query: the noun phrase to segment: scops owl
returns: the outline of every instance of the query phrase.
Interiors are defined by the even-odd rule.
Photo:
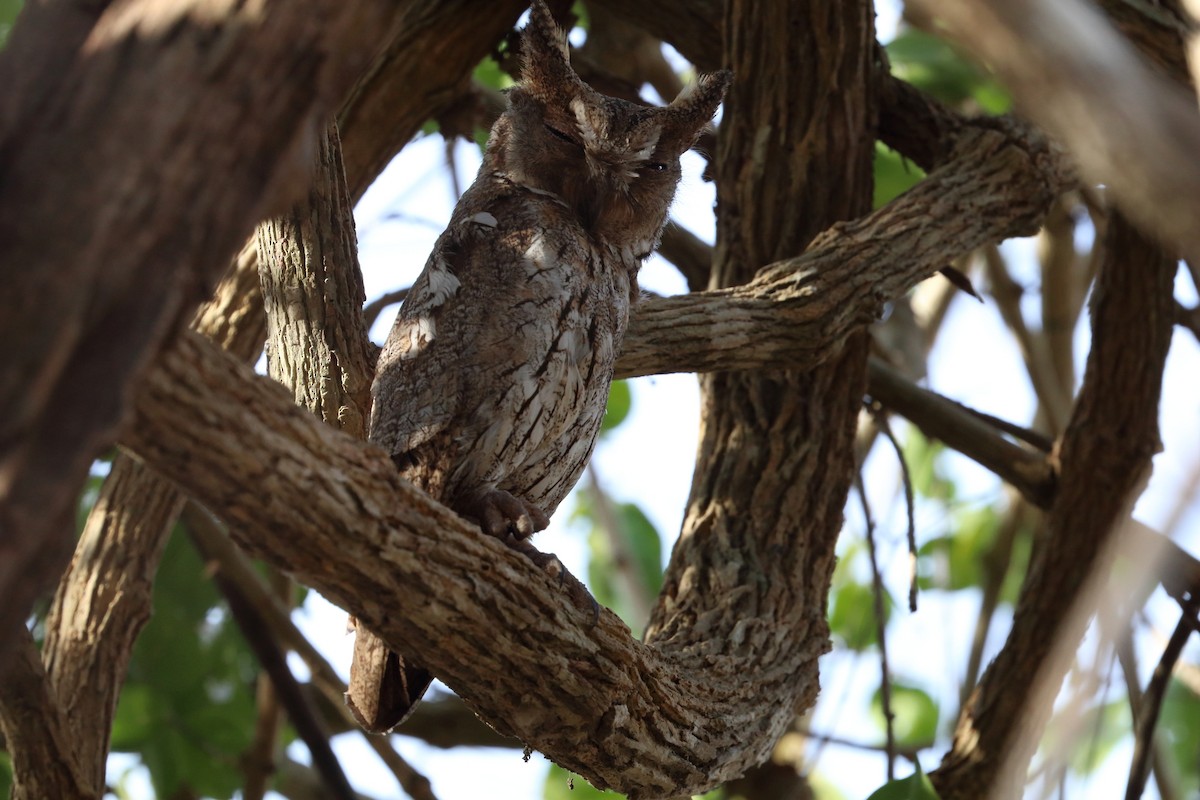
[[[522,81],[508,92],[507,109],[492,128],[481,168],[407,296],[382,351],[374,386],[370,439],[386,448],[405,477],[490,534],[519,541],[540,529],[579,478],[594,448],[631,307],[639,293],[636,274],[658,243],[680,176],[679,160],[713,116],[731,79],[727,72],[703,76],[667,107],[649,107],[602,95],[585,84],[569,65],[567,40],[541,0],[535,0],[522,39]],[[429,673],[391,652],[372,634],[359,628],[347,700],[362,726],[373,731],[387,731],[404,720],[431,680]]]

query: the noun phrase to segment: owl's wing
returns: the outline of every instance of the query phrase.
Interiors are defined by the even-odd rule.
[[[461,392],[461,374],[458,368],[459,350],[455,328],[456,318],[462,315],[461,283],[446,255],[459,249],[452,231],[447,231],[438,241],[422,272],[411,288],[394,323],[379,359],[374,383],[370,438],[394,456],[408,452],[428,442],[450,425],[458,409]]]

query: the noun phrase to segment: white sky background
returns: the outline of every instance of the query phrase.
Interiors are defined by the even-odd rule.
[[[680,528],[693,470],[699,423],[698,390],[694,375],[671,375],[633,380],[633,410],[626,422],[597,449],[593,464],[603,487],[619,500],[637,502],[665,537],[664,556]],[[371,188],[355,210],[368,300],[413,282],[450,214],[454,199],[442,138],[432,135],[409,144]],[[953,305],[929,364],[931,388],[981,410],[1022,424],[1031,420],[1035,405],[1023,365],[990,297],[983,305],[961,297]],[[921,685],[941,702],[943,718],[952,713],[979,600],[974,594],[924,592],[916,615],[898,607],[888,638],[893,676]],[[1200,416],[1196,399],[1200,351],[1190,334],[1177,330],[1167,370],[1162,419],[1167,451],[1155,458],[1155,475],[1135,513],[1151,527],[1161,524],[1200,457]],[[444,752],[403,736],[392,737],[402,755],[430,779],[440,800],[542,797],[547,762],[537,753],[525,764],[518,750],[456,749]],[[814,730],[861,742],[880,742],[883,736],[865,711],[879,680],[878,659],[834,653],[822,660],[822,699],[811,725]],[[907,593],[907,563],[898,468],[890,448],[875,448],[865,477],[879,526],[880,554],[890,592],[899,599]],[[883,756],[831,745],[825,748],[816,769],[836,782],[848,798],[863,797],[886,780]],[[314,594],[296,617],[299,625],[344,676],[348,671],[352,640],[344,634],[346,614]],[[378,798],[404,797],[391,775],[356,733],[339,736],[333,743],[357,790]],[[685,175],[672,216],[706,240],[713,241],[713,187],[700,179],[701,159],[693,154],[684,160]],[[574,502],[570,498],[536,541],[540,549],[556,552],[576,575],[586,576],[585,539],[565,523]],[[1001,484],[990,472],[957,455],[950,464],[966,503],[992,504]],[[1114,797],[1122,795],[1132,749],[1127,746],[1116,751],[1088,786],[1076,786],[1069,796]],[[644,289],[667,295],[686,292],[686,285],[675,269],[656,256],[643,269],[640,280]],[[1015,243],[1008,247],[1016,280],[1036,290],[1039,278],[1027,244]],[[479,150],[461,141],[455,149],[460,184],[469,185],[479,165]],[[1178,613],[1160,590],[1150,605],[1152,619],[1164,633],[1172,628]],[[1181,529],[1183,546],[1200,553],[1200,509],[1194,501]],[[880,1],[878,26],[885,41],[896,28],[897,9],[890,0]],[[945,534],[950,520],[918,516],[919,541]],[[861,513],[852,497],[843,542],[862,539]],[[1007,620],[1002,617],[993,626],[988,651],[993,656],[1006,635]],[[375,325],[372,339],[381,343],[395,314],[392,308]],[[1080,375],[1088,341],[1086,318],[1077,331]],[[1189,281],[1178,281],[1178,296],[1188,305],[1197,301]],[[1148,672],[1159,654],[1157,645],[1143,659]],[[944,748],[936,748],[923,765],[931,770]],[[308,761],[303,745],[292,745],[291,756]],[[911,767],[900,761],[897,774],[907,775]],[[304,678],[304,666],[295,658],[291,663]]]

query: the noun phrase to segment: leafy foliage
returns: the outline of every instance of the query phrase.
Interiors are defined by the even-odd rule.
[[[915,772],[907,778],[891,781],[871,794],[867,800],[940,800],[939,796],[928,778],[917,763]]]
[[[878,644],[878,624],[876,620],[873,588],[868,584],[850,581],[834,588],[831,594],[832,599],[829,622],[832,634],[846,649],[861,653]],[[893,604],[890,597],[885,594],[884,601],[885,626]]]
[[[626,420],[632,407],[632,396],[628,383],[622,379],[612,383],[604,417],[602,420],[601,429],[602,435],[614,429]]]
[[[927,747],[935,738],[939,716],[939,709],[937,704],[929,694],[920,688],[900,683],[894,683],[891,687],[891,706],[894,717],[893,728],[897,745],[906,748]],[[881,729],[885,729],[881,690],[876,690],[871,703],[872,715]]]
[[[0,49],[2,49],[6,43],[9,32],[23,5],[23,0],[0,0]]]
[[[874,161],[874,186],[873,207],[878,209],[912,187],[925,177],[925,173],[919,168],[882,143],[876,142]]]
[[[970,101],[980,110],[993,114],[1005,113],[1012,107],[1011,99],[1005,90],[991,77],[957,54],[944,40],[922,31],[907,29],[896,36],[886,47],[893,74],[953,106],[960,106]]]
[[[620,797],[616,793],[603,791],[594,787],[585,780],[571,773],[555,764],[551,763],[544,786],[544,800],[615,800]]]
[[[237,760],[252,740],[255,711],[252,685],[257,672],[256,661],[222,607],[217,592],[204,573],[204,565],[184,536],[177,531],[167,546],[158,575],[154,596],[154,615],[137,642],[113,724],[112,750],[138,754],[149,771],[157,797],[168,797],[185,790],[205,797],[230,798],[242,783]]]
[[[1193,797],[1200,796],[1200,757],[1200,696],[1187,685],[1173,678],[1168,685],[1160,715],[1158,734],[1170,757],[1167,761],[1172,767],[1181,796]]]
[[[6,752],[0,750],[0,796],[9,797],[13,777],[11,759]]]

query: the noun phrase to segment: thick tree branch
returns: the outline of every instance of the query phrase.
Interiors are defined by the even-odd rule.
[[[364,584],[354,579],[353,574],[348,582],[330,581],[328,574],[331,563],[340,563],[348,554],[339,550],[335,543],[330,550],[323,553],[316,561],[303,566],[297,563],[296,558],[304,559],[306,548],[294,546],[299,542],[314,536],[316,542],[327,541],[326,537],[333,531],[353,531],[363,524],[370,524],[354,515],[343,517],[335,524],[326,519],[323,523],[307,515],[302,519],[296,519],[297,508],[283,501],[290,511],[275,522],[268,521],[280,498],[304,496],[310,504],[312,491],[324,491],[318,487],[308,486],[302,476],[313,476],[314,464],[325,464],[333,469],[329,472],[319,471],[314,474],[347,475],[344,465],[334,468],[325,460],[346,446],[317,445],[312,450],[313,455],[299,459],[307,464],[300,472],[292,477],[300,481],[289,490],[286,486],[270,486],[278,477],[269,480],[267,476],[275,473],[274,469],[262,473],[261,468],[249,467],[254,474],[229,474],[230,467],[220,450],[185,440],[192,435],[207,436],[238,431],[233,438],[237,440],[230,452],[237,454],[237,459],[245,459],[248,455],[256,453],[268,463],[269,457],[265,455],[277,446],[283,448],[281,452],[296,455],[296,444],[279,441],[272,443],[260,440],[255,445],[253,437],[249,438],[250,432],[241,430],[243,426],[255,427],[260,423],[250,421],[274,419],[276,414],[281,414],[280,420],[286,427],[294,423],[286,422],[295,413],[286,413],[277,408],[273,412],[271,402],[258,398],[239,401],[228,411],[229,417],[225,422],[209,423],[207,416],[197,420],[192,434],[187,433],[192,427],[177,421],[165,422],[169,414],[165,407],[159,407],[159,414],[163,416],[158,422],[158,434],[155,428],[138,429],[130,440],[141,443],[138,448],[157,466],[168,468],[171,476],[199,494],[216,511],[236,526],[254,521],[253,527],[246,530],[245,537],[259,542],[264,531],[259,526],[265,526],[272,531],[267,540],[273,535],[277,537],[280,530],[289,530],[288,543],[280,542],[270,546],[261,544],[256,547],[259,553],[265,548],[275,562],[298,572],[304,580],[344,603],[351,611],[360,612],[361,603],[370,603],[372,615],[364,617],[368,624],[375,624],[388,608],[423,608],[423,604],[414,604],[416,595],[405,597],[390,593],[398,588],[396,579],[408,586],[403,570],[393,576],[389,570],[396,567],[396,563],[380,564],[375,559],[383,553],[390,553],[386,558],[390,560],[398,557],[396,551],[379,543],[367,547],[369,553],[376,553],[376,557],[367,557],[360,553],[357,560],[369,565],[374,564],[381,572],[375,575],[374,581],[379,584],[378,590],[370,589],[371,584]],[[581,760],[585,758],[593,763],[615,763],[610,761],[593,761],[594,750],[577,750],[579,731],[562,731],[561,723],[555,723],[542,730],[533,726],[520,725],[516,732],[557,757],[559,752],[567,752],[564,764],[602,782],[610,781],[619,786],[629,786],[628,780],[648,780],[645,776],[631,778],[620,770],[610,768],[598,773],[596,766],[590,767]],[[881,293],[892,287],[894,292],[901,292],[908,288],[912,282],[927,274],[928,270],[913,270],[903,275],[883,279],[882,289],[852,295],[853,302],[862,304],[857,312],[852,311],[845,314],[847,319],[856,320],[861,324],[872,317],[877,304],[888,297]],[[391,505],[389,499],[397,489],[381,489],[378,494],[370,490],[372,485],[379,487],[382,479],[385,486],[396,480],[389,473],[386,479],[376,476],[353,492],[361,497],[358,502],[343,494],[332,504],[339,506],[343,514],[362,501],[364,509],[375,509],[375,513],[380,513]],[[459,684],[459,689],[465,692],[467,686],[475,686],[478,680],[483,688],[482,699],[476,694],[474,701],[479,709],[496,711],[487,715],[494,722],[510,718],[506,713],[497,713],[501,710],[513,711],[505,705],[505,698],[520,697],[523,690],[518,690],[514,696],[511,684],[507,695],[502,690],[490,695],[487,687],[497,681],[496,673],[491,673],[485,678],[479,677]],[[187,375],[189,380],[199,380],[206,388],[200,395],[185,390],[183,395],[189,397],[188,406],[198,409],[193,403],[205,404],[205,397],[211,397],[212,386],[221,386],[224,380],[232,380],[228,365],[204,367],[197,365],[195,369],[183,368],[178,377]],[[738,765],[714,755],[713,760],[704,764],[706,772],[693,767],[678,773],[682,780],[694,781],[697,785],[731,776],[747,764]],[[1031,159],[1026,152],[1009,146],[1005,137],[994,132],[978,133],[978,138],[997,152],[1000,163],[1010,162],[1018,174]],[[428,520],[421,522],[421,516],[409,508],[409,530],[412,536],[408,541],[409,550],[417,548],[424,549],[431,544],[424,532],[430,530]],[[835,342],[840,327],[835,326],[811,326],[814,336],[806,350],[811,353],[818,353]],[[823,252],[824,263],[835,264],[842,260],[837,256],[838,244],[844,237],[835,231],[817,243],[810,252]],[[402,648],[408,647],[414,652],[419,652],[424,656],[433,651],[429,646],[430,642],[415,642],[409,638],[395,638],[394,622],[391,627],[382,630],[390,645]],[[1016,219],[1000,223],[1001,230],[993,231],[991,235],[1002,236],[1011,228],[1019,229],[1032,223],[1042,211],[1027,207]],[[274,500],[250,509],[241,507],[252,499],[242,495],[239,501],[239,493],[232,487],[257,486]],[[921,230],[914,217],[907,223],[901,223],[893,227],[885,225],[879,218],[871,218],[879,238],[884,235],[883,231],[891,230],[901,234],[916,227]],[[795,268],[794,262],[785,262],[762,273],[773,283],[786,285],[789,267]],[[825,303],[818,291],[799,292],[799,296],[795,301],[797,308],[802,308],[805,303]],[[643,666],[646,662],[639,659],[654,660],[642,655],[635,649],[632,654],[618,648],[615,652],[624,652],[623,659]],[[943,217],[951,211],[942,207],[930,207],[927,199],[919,206],[921,214],[941,214]],[[358,480],[350,480],[345,484],[339,479],[336,486],[326,485],[323,490],[334,489],[338,494],[359,485]],[[455,623],[456,630],[470,631],[473,627],[467,621],[470,613],[470,602],[465,608],[455,614],[467,613],[468,617],[460,617],[461,624]],[[664,679],[660,673],[651,671],[649,678],[638,677],[638,685],[654,685],[654,681]],[[1047,153],[1036,154],[1032,160],[1044,166],[1054,162]],[[479,630],[495,631],[500,623],[494,620],[483,622]],[[544,602],[552,603],[558,600],[555,586],[548,589],[549,595],[542,598]],[[204,475],[195,474],[194,470],[210,457],[216,460],[208,466],[203,468]],[[614,698],[621,695],[615,694],[608,697],[607,703],[600,701],[598,707],[606,710],[610,708]],[[612,747],[627,746],[637,737],[621,738]],[[722,719],[729,709],[722,708],[719,712],[711,711],[713,720]],[[435,636],[430,629],[423,634],[417,632],[417,636],[435,638],[440,642],[443,637]],[[646,704],[638,709],[641,714],[657,714]],[[453,683],[455,672],[453,668],[449,670],[440,670],[440,674],[445,674]],[[436,653],[427,660],[436,668],[440,668]],[[490,563],[495,557],[479,555],[480,563]],[[880,244],[874,251],[881,256],[887,248],[885,244]],[[238,392],[249,389],[241,382],[233,382],[230,386],[239,386]],[[213,376],[211,368],[221,372],[227,377],[220,379]],[[408,563],[408,570],[417,570],[417,563],[411,559]],[[674,774],[680,769],[677,764],[675,768],[669,768],[662,774]],[[706,695],[705,700],[718,701],[721,695]],[[446,541],[443,535],[438,549],[442,543],[454,547],[454,540]],[[455,518],[441,517],[454,520],[444,524],[458,524],[460,532],[464,530]],[[174,453],[173,458],[179,459],[173,465],[165,453]],[[515,653],[529,652],[527,648],[516,646]],[[1052,192],[1042,189],[1039,181],[1039,191],[1046,191],[1046,204]],[[618,638],[613,642],[621,642],[621,647],[628,648],[629,642],[623,642]],[[572,713],[567,719],[578,723],[578,717]],[[455,658],[443,652],[443,658],[447,658],[456,663]],[[355,594],[364,599],[354,601],[350,594]],[[159,458],[153,455],[159,448],[163,448]],[[196,353],[202,353],[204,349],[197,349],[192,356],[200,358]],[[640,724],[649,724],[645,718],[639,718]],[[155,374],[161,379],[165,374],[160,371]],[[423,508],[430,509],[430,504],[426,500]],[[849,225],[841,230],[854,230]],[[472,533],[468,525],[464,533]],[[143,420],[153,419],[152,413]],[[204,457],[198,461],[197,456],[202,453]],[[382,462],[381,470],[389,466]],[[708,718],[706,714],[700,713],[701,718]],[[819,316],[814,314],[808,317],[813,319]],[[163,426],[170,430],[164,434]],[[459,678],[463,678],[463,672],[459,671]],[[343,454],[355,452],[342,450]],[[262,484],[262,480],[268,480],[268,484]],[[461,574],[473,574],[472,570]],[[222,404],[214,398],[213,403]],[[519,569],[514,565],[509,565],[513,569]],[[537,609],[537,602],[531,605]],[[364,497],[374,498],[367,501]],[[684,702],[682,698],[675,702]],[[860,242],[858,246],[866,246]],[[1051,170],[1052,175],[1058,175]]]
[[[396,6],[383,0],[328,0],[304,6],[273,0],[247,5],[195,0],[165,5],[149,0],[107,4],[93,21],[71,3],[29,3],[0,55],[0,82],[7,90],[0,120],[0,263],[20,266],[0,271],[0,296],[22,299],[0,317],[0,341],[11,343],[0,401],[0,527],[4,532],[0,570],[0,636],[10,636],[66,560],[72,538],[75,496],[92,458],[113,440],[125,409],[127,387],[165,335],[217,279],[254,221],[302,188],[313,131],[336,106],[389,32]]]
[[[43,656],[53,693],[64,715],[79,722],[73,729],[71,743],[91,792],[103,792],[106,760],[113,717],[136,637],[150,618],[153,580],[168,535],[183,503],[177,488],[123,452],[115,458],[79,540],[73,558],[56,591],[47,619]],[[193,328],[228,348],[234,357],[251,363],[261,350],[266,328],[253,252],[243,250],[209,302],[197,312]]]
[[[12,800],[42,800],[46,798],[63,798],[67,800],[97,800],[102,794],[90,787],[80,770],[72,740],[72,732],[49,690],[40,655],[30,633],[21,625],[5,648],[11,653],[5,664],[0,666],[0,726],[13,766]]]
[[[1147,473],[1152,455],[1159,449],[1157,414],[1163,369],[1172,331],[1174,260],[1165,256],[1118,215],[1112,216],[1105,241],[1105,259],[1097,280],[1092,317],[1093,343],[1082,388],[1061,445],[1059,487],[1019,599],[1008,641],[987,671],[959,721],[954,745],[933,777],[944,799],[979,797],[990,791],[998,797],[1012,796],[1020,786],[1051,705],[1039,692],[1012,693],[1012,685],[1057,687],[1070,660],[1059,656],[1073,651],[1090,615],[1090,609],[1075,609],[1089,576],[1104,576],[1112,533],[1126,516]]]
[[[740,286],[642,302],[631,324],[617,372],[620,377],[672,372],[793,367],[810,368],[831,356],[829,345],[874,319],[884,301],[893,299],[952,260],[983,245],[1035,232],[1057,194],[1070,185],[1070,176],[1040,136],[1014,122],[1001,120],[962,132],[951,160],[909,191],[867,216],[837,225],[817,238],[803,255],[764,267],[750,282]]]
[[[1200,147],[1200,120],[1194,96],[1149,67],[1094,7],[1079,0],[965,0],[913,0],[913,6],[943,22],[951,36],[973,55],[990,65],[1013,93],[1023,112],[1067,145],[1088,180],[1108,186],[1118,207],[1139,225],[1181,249],[1185,257],[1200,258],[1200,162],[1194,155]]]
[[[77,548],[75,558],[56,595],[47,626],[47,639],[44,654],[55,695],[70,718],[89,722],[76,728],[72,741],[93,790],[101,791],[111,720],[134,640],[150,614],[150,591],[157,560],[182,500],[176,487],[122,453],[115,460]],[[252,241],[241,253],[212,299],[199,310],[192,326],[241,359],[253,361],[261,350],[266,329],[257,266],[257,249]],[[407,93],[388,108],[395,117],[392,128],[358,125],[350,146],[355,153],[382,152],[405,130],[404,140],[435,110],[429,100],[438,93]],[[458,11],[415,0],[405,5],[405,19],[423,18],[440,47],[458,41]],[[377,86],[414,71],[415,65],[432,63],[426,45],[390,49],[369,78]],[[469,63],[460,70],[464,76],[489,45],[476,42],[462,58]],[[356,104],[376,94],[365,89],[354,94],[343,109],[346,116],[356,116]],[[350,178],[363,187],[375,176],[362,168]],[[450,80],[451,72],[438,71],[436,80]]]
[[[516,23],[528,0],[495,0],[483,4],[469,0],[411,0],[401,5],[396,36],[391,40],[366,77],[357,84],[339,114],[338,126],[345,144],[344,161],[351,197],[357,200],[397,152],[418,132],[426,121],[459,99],[472,71]]]

